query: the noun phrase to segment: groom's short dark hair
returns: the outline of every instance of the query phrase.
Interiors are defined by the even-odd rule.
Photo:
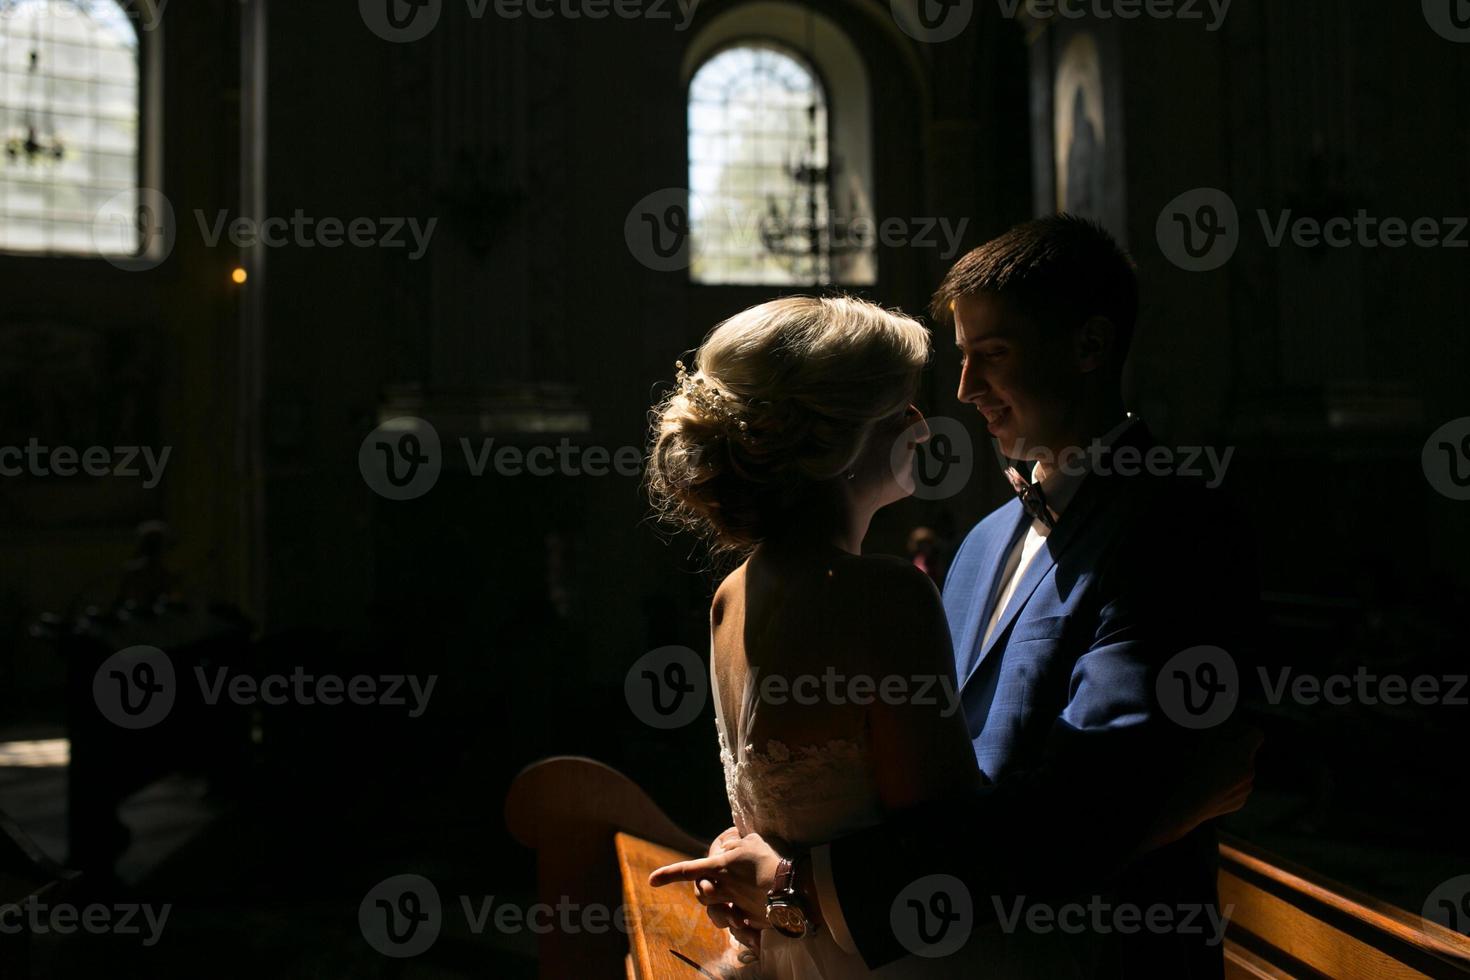
[[[931,314],[941,322],[951,322],[954,301],[978,293],[995,293],[1046,327],[1067,328],[1078,326],[1094,315],[1108,318],[1115,328],[1119,365],[1127,356],[1138,311],[1138,286],[1134,263],[1109,232],[1096,222],[1071,214],[1057,213],[1022,223],[960,258],[942,281],[931,302]]]

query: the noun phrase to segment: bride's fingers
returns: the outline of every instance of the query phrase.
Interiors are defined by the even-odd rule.
[[[733,906],[723,903],[706,906],[706,915],[715,926],[720,929],[729,929],[733,932],[735,928],[740,926],[740,921],[732,911]]]
[[[752,950],[759,951],[760,947],[760,930],[737,924],[731,926],[729,930],[732,936],[742,945]]]
[[[709,906],[720,904],[728,905],[730,900],[721,897],[721,893],[718,882],[701,879],[695,883],[695,897],[702,905]]]
[[[659,868],[651,873],[649,879],[650,886],[655,888],[682,881],[695,881],[702,878],[715,881],[726,865],[722,859],[717,857],[680,862]]]

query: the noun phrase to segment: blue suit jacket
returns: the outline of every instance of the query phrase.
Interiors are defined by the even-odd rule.
[[[1149,709],[1138,661],[1097,651],[1084,665],[1078,662],[1092,647],[1095,636],[1081,628],[1094,582],[1116,536],[1108,519],[1095,520],[1096,496],[1087,493],[1057,526],[1023,572],[987,643],[982,641],[998,600],[1007,559],[1032,524],[1019,500],[1010,500],[973,528],[954,559],[944,587],[944,603],[950,627],[965,716],[981,770],[994,782],[1028,764],[1058,717],[1080,730],[1090,724],[1121,725],[1136,724]]]
[[[929,874],[953,874],[966,883],[981,919],[993,908],[992,895],[1107,893],[1142,906],[1214,901],[1214,834],[1205,828],[1139,861],[1125,862],[1167,800],[1169,788],[1203,741],[1165,718],[1154,693],[1160,665],[1185,648],[1206,644],[1238,648],[1236,630],[1255,594],[1222,494],[1180,476],[1087,475],[1043,546],[1027,566],[988,643],[980,642],[997,600],[1006,559],[1030,523],[1018,499],[1009,501],[981,521],[963,541],[943,588],[964,710],[980,768],[994,784],[977,798],[931,806],[833,844],[833,874],[845,918],[866,961],[874,968],[903,954],[888,919],[892,900],[910,883]],[[1095,950],[1087,975],[1218,976],[1221,954],[1185,936],[1114,936]],[[1114,448],[1154,444],[1140,422],[1121,433]]]

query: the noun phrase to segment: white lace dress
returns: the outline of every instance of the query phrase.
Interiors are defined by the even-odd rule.
[[[722,710],[717,671],[711,670],[716,708],[719,747],[733,820],[741,834],[756,832],[771,840],[810,848],[882,822],[881,801],[872,778],[867,737],[833,739],[818,745],[790,746],[770,738],[758,749],[744,740],[756,707],[748,693],[742,698],[737,731],[732,731]],[[1066,980],[1082,976],[1071,963],[1042,946],[1028,945],[1024,929],[1018,937],[973,937],[962,954],[931,958],[908,956],[871,971],[857,954],[844,952],[825,927],[806,939],[792,940],[768,928],[762,933],[760,963],[743,964],[736,958],[741,948],[733,941],[720,980],[1027,980]]]
[[[747,691],[743,696],[735,730],[731,730],[724,713],[719,691],[718,672],[711,669],[720,751],[734,824],[742,834],[757,832],[767,839],[810,847],[881,822],[882,814],[877,789],[872,780],[866,739],[835,739],[820,745],[790,746],[772,739],[759,748],[744,741],[756,708]],[[825,928],[807,939],[791,940],[770,929],[763,932],[760,964],[737,975],[765,980],[829,980],[890,975],[890,971],[870,972],[858,956],[844,952]]]

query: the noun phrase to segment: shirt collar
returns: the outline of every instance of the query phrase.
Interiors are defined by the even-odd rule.
[[[1060,516],[1073,498],[1087,474],[1091,458],[1090,454],[1084,452],[1065,468],[1047,468],[1038,460],[1032,465],[1031,482],[1039,483],[1049,508]],[[1124,419],[1106,433],[1089,444],[1098,444],[1103,448],[1110,448],[1125,431],[1142,420],[1138,416],[1129,412]]]

